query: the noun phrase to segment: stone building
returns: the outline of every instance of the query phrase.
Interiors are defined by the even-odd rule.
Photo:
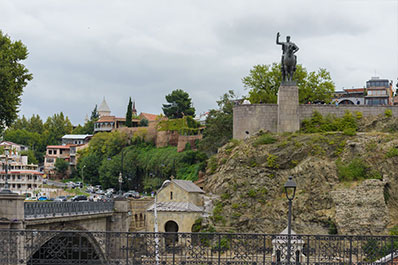
[[[192,182],[184,180],[178,180],[172,179],[159,190],[157,194],[157,220],[159,232],[192,232],[192,228],[196,220],[202,216],[204,212],[204,204],[203,197],[204,191]],[[147,212],[146,225],[147,231],[154,231],[154,204],[152,204],[148,207]]]
[[[10,190],[15,193],[22,195],[32,196],[36,190],[42,187],[43,181],[42,179],[43,173],[38,171],[38,165],[28,163],[28,156],[20,154],[21,148],[15,146],[20,146],[10,142],[3,142],[2,146],[4,147],[5,151],[4,153],[0,154],[1,169],[0,170],[0,190],[5,187],[6,179],[7,178],[8,185]],[[8,169],[6,173],[6,168]]]

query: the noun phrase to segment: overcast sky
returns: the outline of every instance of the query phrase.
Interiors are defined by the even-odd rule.
[[[281,47],[275,44],[276,33],[280,31],[282,40],[288,35],[300,48],[297,61],[310,71],[325,68],[329,70],[338,90],[344,88],[361,87],[373,76],[394,80],[394,86],[398,76],[398,0],[332,0],[295,1],[247,0],[231,1],[183,0],[136,1],[130,0],[0,0],[0,29],[14,40],[21,40],[28,48],[30,54],[25,63],[34,78],[24,90],[20,114],[29,117],[38,113],[44,121],[47,116],[62,112],[68,116],[74,124],[83,123],[86,114],[90,114],[96,104],[100,104],[104,96],[114,116],[125,117],[129,95],[135,101],[138,112],[161,113],[166,94],[177,88],[188,91],[198,114],[216,107],[216,99],[232,88],[240,96],[248,94],[240,81],[255,64],[269,64],[280,61]]]

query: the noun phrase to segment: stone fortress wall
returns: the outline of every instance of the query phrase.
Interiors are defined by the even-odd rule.
[[[266,131],[274,132],[274,133],[278,132],[278,104],[243,104],[234,106],[233,111],[233,138],[238,139],[243,139],[248,136],[252,135],[261,130]],[[323,115],[332,114],[341,117],[347,110],[353,113],[360,112],[365,116],[376,116],[382,114],[383,116],[386,109],[391,109],[393,116],[398,116],[398,106],[376,105],[378,106],[360,105],[342,105],[336,106],[332,104],[328,105],[308,104],[302,105],[298,105],[297,111],[297,115],[300,122],[305,119],[311,117],[314,111],[317,111]]]

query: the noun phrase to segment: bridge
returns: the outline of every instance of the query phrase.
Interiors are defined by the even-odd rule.
[[[24,196],[20,196],[16,194],[0,194],[0,229],[24,229],[47,230],[74,230],[97,231],[119,231],[128,232],[131,221],[131,211],[130,202],[122,198],[116,200],[112,202],[24,202]]]
[[[49,202],[25,202],[19,195],[0,194],[0,265],[67,265],[76,264],[109,265],[176,265],[228,265],[305,264],[309,265],[362,264],[380,265],[389,264],[398,264],[398,236],[355,236],[333,235],[304,235],[268,234],[189,233],[169,233],[129,232],[132,214],[129,201],[123,199],[108,203],[72,202],[53,203]]]
[[[359,236],[313,235],[249,234],[195,233],[153,233],[73,231],[9,230],[0,230],[0,265],[61,265],[81,264],[104,265],[133,265],[137,264],[170,265],[187,265],[191,264],[218,265],[267,265],[287,264],[328,265],[340,265],[367,264],[371,265],[398,264],[398,253],[395,249],[398,242],[398,237],[390,236]]]

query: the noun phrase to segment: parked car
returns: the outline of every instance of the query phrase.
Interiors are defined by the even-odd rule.
[[[71,200],[72,201],[87,201],[87,196],[83,195],[78,195],[74,196]]]
[[[27,201],[37,201],[37,198],[35,197],[28,197],[24,200]]]
[[[102,190],[98,190],[94,193],[101,195],[104,195],[106,193]]]
[[[123,194],[123,197],[127,198],[131,197],[134,198],[139,198],[141,197],[139,193],[140,192],[135,191],[131,190],[133,191],[129,191]]]
[[[44,201],[48,200],[48,197],[44,196],[40,196],[38,199],[38,201]]]
[[[56,202],[60,202],[67,201],[67,197],[65,196],[58,196],[53,200]]]
[[[75,185],[75,187],[82,188],[83,188],[83,183],[81,182],[76,182]]]

